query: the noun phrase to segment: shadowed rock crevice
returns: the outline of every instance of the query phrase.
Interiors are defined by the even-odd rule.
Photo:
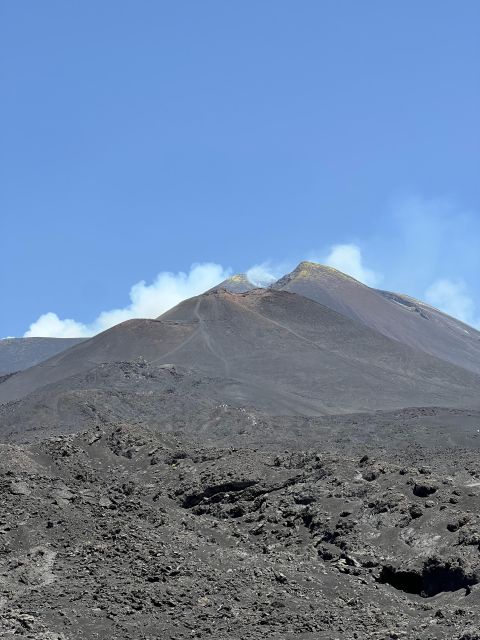
[[[206,499],[212,499],[214,496],[223,497],[224,494],[232,492],[240,492],[256,484],[256,481],[248,480],[238,480],[224,483],[217,485],[208,486],[204,491],[197,493],[187,494],[184,498],[182,507],[191,508],[199,504]]]
[[[388,584],[399,590],[426,598],[432,597],[443,592],[452,592],[461,589],[466,589],[469,593],[469,588],[479,582],[478,576],[468,572],[461,566],[453,566],[449,563],[442,564],[435,560],[429,560],[419,569],[404,570],[388,565],[383,567],[378,581],[383,584]]]

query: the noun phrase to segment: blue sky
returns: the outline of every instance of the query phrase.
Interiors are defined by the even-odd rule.
[[[480,323],[480,71],[480,4],[476,1],[292,1],[225,2],[221,0],[166,2],[160,0],[83,2],[5,0],[0,5],[0,258],[0,336],[23,335],[42,314],[75,321],[69,330],[91,332],[135,312],[149,313],[196,291],[216,277],[258,266],[275,275],[302,259],[315,258],[342,266],[370,283],[422,297],[472,323]],[[38,330],[65,336],[65,324],[49,317]],[[98,315],[113,309],[122,311],[102,322]]]

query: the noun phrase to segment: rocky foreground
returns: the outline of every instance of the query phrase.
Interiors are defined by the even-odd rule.
[[[438,639],[472,640],[480,638],[480,469],[475,451],[415,449],[388,455],[381,451],[315,447],[305,452],[293,448],[208,447],[171,434],[159,434],[135,427],[119,426],[51,439],[31,445],[0,445],[0,637],[42,640],[137,640],[202,638],[233,639]]]

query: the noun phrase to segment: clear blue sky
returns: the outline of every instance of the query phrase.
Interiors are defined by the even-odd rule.
[[[333,244],[354,243],[360,247],[365,265],[383,275],[382,286],[402,289],[419,296],[440,279],[454,285],[469,301],[472,320],[480,317],[480,176],[480,3],[476,0],[369,1],[198,0],[4,1],[0,5],[0,258],[0,335],[22,335],[39,315],[49,311],[87,323],[103,310],[127,305],[130,286],[141,279],[151,282],[160,271],[188,271],[193,262],[213,261],[238,272],[265,261],[292,263],[306,257],[326,255]]]

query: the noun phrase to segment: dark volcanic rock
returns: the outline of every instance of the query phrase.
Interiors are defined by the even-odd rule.
[[[436,485],[429,483],[421,482],[419,483],[415,483],[413,488],[413,492],[415,496],[421,497],[425,498],[435,493],[439,489]]]
[[[73,640],[201,637],[234,638],[415,638],[419,640],[466,638],[479,621],[479,547],[465,543],[457,544],[445,524],[453,519],[438,503],[425,515],[411,519],[411,477],[418,475],[418,463],[428,452],[375,455],[375,468],[384,469],[372,483],[358,475],[359,451],[326,452],[321,448],[306,450],[207,447],[171,434],[154,433],[137,427],[117,426],[74,436],[62,436],[33,445],[0,445],[0,637]],[[469,532],[479,528],[480,487],[473,486],[467,469],[476,464],[476,456],[464,452],[454,460],[448,451],[436,451],[436,464],[429,477],[439,487],[447,480],[451,489],[460,493],[456,520],[468,514]]]

